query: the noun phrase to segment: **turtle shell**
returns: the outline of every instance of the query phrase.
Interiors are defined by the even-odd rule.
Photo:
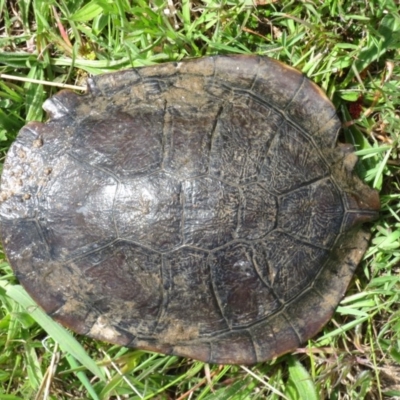
[[[45,102],[44,107],[50,118],[46,123],[29,123],[21,130],[6,159],[1,182],[0,226],[5,251],[18,279],[41,307],[55,320],[81,334],[121,345],[195,358],[206,362],[254,364],[293,350],[317,333],[332,315],[366,249],[369,236],[359,225],[376,218],[379,207],[378,194],[362,183],[352,172],[356,159],[349,146],[335,146],[340,122],[330,101],[318,87],[294,69],[262,56],[219,56],[128,70],[90,78],[87,94],[80,96],[64,90]]]

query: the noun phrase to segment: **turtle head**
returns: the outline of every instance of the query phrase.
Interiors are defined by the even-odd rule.
[[[346,224],[348,228],[376,220],[379,216],[380,206],[380,201],[378,192],[367,185],[357,176],[354,170],[358,160],[358,158],[354,152],[354,147],[349,144],[339,144],[334,151],[334,155],[335,159],[333,175],[341,182],[345,183],[343,189],[345,193],[344,197],[348,213],[347,218],[348,220]]]

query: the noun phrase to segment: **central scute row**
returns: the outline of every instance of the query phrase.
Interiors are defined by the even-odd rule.
[[[277,196],[268,192],[263,182],[234,186],[209,175],[180,181],[167,173],[161,171],[131,179],[117,180],[110,174],[73,157],[66,155],[59,160],[60,165],[71,164],[69,169],[54,166],[52,176],[58,178],[50,180],[44,191],[44,201],[40,203],[38,219],[55,260],[73,258],[120,237],[162,253],[171,251],[185,245],[209,251],[239,240],[253,241],[264,238],[275,229],[286,232],[295,238],[323,248],[331,248],[336,233],[340,231],[343,209],[340,197],[333,182],[328,178],[312,183],[281,196]],[[68,191],[59,190],[60,182],[67,187]]]

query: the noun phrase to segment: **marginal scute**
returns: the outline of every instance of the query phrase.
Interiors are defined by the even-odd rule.
[[[290,104],[302,85],[304,78],[298,71],[279,62],[271,62],[271,60],[267,58],[262,58],[257,69],[254,70],[255,78],[252,88],[255,94],[266,101],[270,106],[279,111],[285,113],[288,105]]]
[[[261,59],[256,57],[249,58],[247,63],[233,62],[233,59],[222,57],[217,57],[215,60],[215,78],[225,85],[239,89],[251,90],[254,83],[255,73],[258,69]]]
[[[340,123],[333,106],[320,89],[295,69],[263,56],[213,56],[134,69],[89,78],[88,93],[82,96],[63,90],[43,104],[50,118],[46,123],[32,122],[23,127],[5,160],[0,189],[0,232],[5,251],[20,283],[50,316],[76,332],[116,344],[189,357],[211,363],[255,364],[291,351],[318,332],[331,317],[367,247],[369,235],[359,226],[378,217],[379,197],[353,174],[355,159],[350,146],[335,146]]]
[[[286,313],[294,327],[301,337],[301,341],[306,341],[310,334],[315,335],[321,328],[321,324],[325,324],[329,319],[334,310],[343,297],[346,289],[354,273],[356,267],[366,249],[368,244],[369,234],[362,230],[357,232],[353,230],[348,232],[339,238],[339,242],[325,266],[316,277],[311,288],[302,293],[297,302],[290,303],[287,308]],[[307,319],[300,316],[304,306],[311,314],[317,317],[314,319]],[[320,307],[322,303],[325,307]],[[339,264],[337,260],[341,261]]]
[[[212,342],[211,345],[211,350],[210,359],[206,361],[213,363],[218,362],[225,364],[232,364],[236,363],[241,364],[253,364],[258,361],[252,338],[247,330],[242,330],[240,331],[229,332],[219,337],[218,343]]]
[[[2,220],[2,237],[3,243],[7,251],[8,258],[13,261],[13,267],[20,282],[45,311],[50,313],[61,307],[64,303],[64,299],[62,293],[56,290],[48,290],[49,286],[49,281],[53,282],[54,276],[57,275],[58,265],[52,261],[46,247],[46,244],[36,222],[29,220],[18,220],[13,223]]]
[[[288,348],[293,349],[299,347],[302,343],[297,333],[291,324],[291,322],[283,311],[279,311],[268,319],[268,323],[260,323],[253,326],[248,329],[253,340],[253,344],[258,362],[268,359],[274,358],[284,353],[286,353]],[[310,315],[303,318],[306,321],[310,319]]]
[[[88,88],[91,95],[96,96],[103,96],[112,98],[118,94],[119,95],[129,93],[131,87],[136,85],[142,80],[137,70],[131,69],[129,70],[121,71],[117,74],[107,74],[95,76],[88,79]]]
[[[194,348],[190,343],[186,345],[184,343],[174,346],[172,352],[177,355],[185,357],[188,357],[200,360],[204,360],[206,362],[212,362],[210,352],[211,354],[211,347],[210,343],[198,342]]]
[[[336,111],[332,106],[330,101],[318,86],[307,80],[304,80],[301,88],[296,94],[287,110],[287,113],[290,119],[300,126],[307,132],[316,138],[318,145],[329,148],[335,144],[336,134],[340,127],[340,123],[336,117]],[[334,136],[329,137],[324,129],[331,121],[335,121],[336,131]],[[320,101],[314,101],[317,97]]]
[[[54,149],[54,147],[43,142],[42,135],[51,136],[48,125],[34,122],[29,122],[20,132],[17,139],[7,154],[7,162],[4,166],[2,174],[0,193],[0,203],[1,201],[0,213],[3,219],[12,221],[12,220],[24,218],[35,218],[37,202],[36,197],[40,195],[43,187],[45,187],[51,177],[51,169],[49,166],[53,159],[60,156],[60,152]]]
[[[172,65],[176,66],[177,71],[181,74],[182,77],[189,76],[194,76],[207,77],[215,75],[215,65],[219,57],[205,57],[203,58],[194,59],[189,62],[185,61],[183,62],[173,63]]]

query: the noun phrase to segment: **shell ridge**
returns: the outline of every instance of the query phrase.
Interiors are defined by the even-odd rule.
[[[324,174],[326,175],[316,177],[314,178],[301,183],[294,187],[290,188],[286,190],[279,190],[278,194],[274,193],[279,197],[277,198],[281,198],[286,195],[295,193],[315,183],[326,180],[326,179],[330,179],[330,177],[329,173]],[[337,188],[336,184],[335,187]]]
[[[171,271],[169,267],[167,268],[165,264],[165,254],[161,254],[161,263],[160,267],[161,277],[161,283],[160,287],[161,293],[161,301],[159,309],[157,313],[157,316],[154,323],[153,333],[157,335],[160,333],[158,331],[161,324],[166,320],[168,316],[169,294],[171,287]]]
[[[260,70],[261,58],[259,55],[257,58],[257,68],[254,74],[252,82],[250,86],[249,90],[253,92],[254,90],[255,85],[259,76]]]
[[[163,124],[161,142],[161,150],[162,158],[161,163],[160,165],[162,170],[165,171],[165,162],[167,155],[167,131],[166,133],[167,127],[167,120],[166,122],[167,114],[167,109],[168,101],[164,99],[163,118]]]
[[[244,329],[243,331],[246,335],[251,343],[253,356],[253,360],[249,361],[246,360],[246,364],[254,364],[261,361],[262,359],[259,354],[259,352],[257,344],[252,334],[249,329]]]
[[[330,119],[324,123],[324,125],[319,128],[319,129],[315,131],[310,135],[314,136],[318,134],[323,134],[326,130],[330,129],[329,125],[332,121],[337,126],[336,131],[335,137],[331,139],[331,148],[334,148],[337,141],[337,140],[341,126],[342,125],[338,116],[338,114],[336,110],[334,110]]]
[[[220,120],[220,118],[224,110],[224,106],[220,106],[214,120],[214,123],[212,128],[210,137],[208,155],[207,166],[207,170],[206,175],[212,176],[210,175],[211,167],[213,148],[215,147],[215,143],[217,134],[217,127]]]
[[[87,251],[84,251],[79,254],[73,254],[69,257],[61,259],[63,260],[61,261],[67,265],[71,265],[78,260],[82,259],[88,256],[89,255],[94,254],[103,250],[111,246],[121,240],[120,238],[115,238],[104,244],[93,249],[89,247],[97,243],[90,243],[86,246],[84,247],[89,248]]]
[[[114,229],[116,233],[117,239],[120,238],[120,233],[116,219],[115,211],[116,207],[116,202],[121,190],[121,182],[119,181],[117,181],[117,185],[113,198],[111,209],[112,221],[113,221]]]
[[[50,246],[43,232],[43,227],[42,227],[38,218],[37,213],[36,214],[33,220],[35,222],[35,226],[39,235],[40,239],[41,239],[45,246],[46,252],[49,258],[53,260],[50,249]]]
[[[237,215],[237,222],[235,230],[232,236],[233,236],[234,240],[239,238],[239,233],[242,226],[243,213],[246,205],[246,199],[243,192],[243,188],[242,187],[238,187],[239,199],[239,205]]]
[[[207,258],[207,263],[209,271],[209,274],[211,282],[210,289],[211,287],[211,293],[215,300],[217,305],[218,305],[220,313],[224,320],[228,329],[231,330],[233,325],[231,321],[225,316],[224,310],[224,306],[221,301],[219,294],[218,296],[218,291],[216,286],[216,282],[215,282],[213,269],[211,265],[210,255],[208,255]]]
[[[273,288],[274,282],[274,277],[276,276],[270,276],[273,274],[269,273],[269,282],[265,279],[261,271],[262,269],[257,260],[255,254],[257,253],[253,245],[252,247],[253,255],[252,259],[252,263],[254,267],[254,269],[260,280],[264,285],[265,287],[269,289],[278,302],[282,305],[284,305],[282,301],[276,293]],[[263,268],[271,272],[271,268],[268,264],[268,260],[266,260],[266,266]]]
[[[300,346],[303,342],[303,338],[293,324],[291,318],[286,314],[286,310],[287,306],[285,306],[281,314],[285,319],[287,323],[291,328],[293,332],[294,332],[298,342],[297,346]],[[304,291],[300,294],[302,295],[304,292]]]
[[[168,305],[169,302],[168,293],[171,283],[171,277],[170,270],[166,268],[165,263],[165,255],[161,253],[161,263],[159,267],[159,273],[161,281],[160,288],[160,295],[161,299],[159,308],[155,320],[153,329],[153,333],[157,332],[158,326],[159,328],[160,323],[163,319],[167,313]]]
[[[278,232],[284,234],[298,241],[315,249],[326,251],[330,250],[332,248],[329,246],[322,246],[316,242],[312,242],[301,236],[298,236],[295,234],[288,232],[282,228],[278,228],[273,232],[276,233]]]
[[[302,78],[298,87],[294,92],[294,93],[287,105],[284,108],[284,113],[286,114],[287,111],[294,102],[296,99],[296,98],[301,91],[304,87],[306,81],[307,82],[308,81],[305,75],[303,74],[301,74]]]
[[[179,186],[180,190],[179,195],[179,202],[181,206],[180,230],[181,242],[181,246],[183,247],[185,243],[185,236],[184,232],[186,216],[185,213],[185,202],[186,204],[185,192],[183,186],[185,181],[182,181]]]
[[[117,182],[115,183],[121,183],[121,181],[118,176],[108,169],[95,164],[91,164],[91,163],[86,161],[78,156],[69,151],[68,150],[65,154],[73,159],[77,162],[83,165],[92,169],[100,171],[106,174],[112,178]]]

